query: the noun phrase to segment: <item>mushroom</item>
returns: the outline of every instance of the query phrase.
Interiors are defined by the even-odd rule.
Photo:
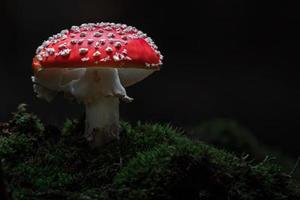
[[[32,79],[37,97],[51,101],[58,92],[62,92],[67,97],[76,100],[85,104],[86,113],[85,130],[84,136],[92,143],[97,146],[101,146],[119,136],[119,99],[126,102],[130,102],[134,99],[127,95],[125,88],[134,84],[144,79],[155,71],[159,70],[162,63],[162,56],[151,38],[134,27],[122,24],[108,23],[96,23],[98,24],[91,23],[78,26],[73,26],[69,29],[64,30],[44,41],[42,45],[38,47],[32,65],[34,73]]]

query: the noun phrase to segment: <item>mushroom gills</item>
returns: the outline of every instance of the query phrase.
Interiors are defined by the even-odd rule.
[[[119,68],[118,71],[121,82],[124,87],[128,87],[135,84],[140,81],[141,81],[150,75],[157,70],[149,69],[145,69],[127,68]]]
[[[71,97],[73,92],[75,94],[77,93],[75,87],[81,88],[83,87],[78,86],[78,83],[82,83],[81,79],[90,79],[90,76],[94,76],[96,80],[97,79],[101,78],[101,73],[103,77],[104,76],[110,73],[112,76],[112,80],[116,80],[115,81],[114,87],[110,89],[111,91],[110,93],[108,88],[106,92],[108,96],[113,95],[119,96],[123,100],[127,102],[133,101],[126,94],[124,87],[128,87],[144,79],[153,73],[156,70],[146,69],[124,68],[115,69],[113,68],[93,68],[66,68],[62,69],[54,68],[43,69],[35,73],[35,76],[33,77],[34,87],[38,97],[46,99],[47,101],[51,101],[56,95],[60,91],[64,92],[66,97]],[[87,86],[86,81],[83,85]],[[90,83],[88,85],[96,85]],[[106,79],[110,79],[107,76]],[[99,88],[104,88],[104,86]]]
[[[50,102],[56,97],[57,93],[57,92],[54,91],[46,88],[47,87],[44,87],[38,84],[34,84],[33,87],[34,92],[38,95],[35,95],[39,98],[43,98],[44,99],[48,102]]]
[[[69,79],[69,81],[66,81],[65,84],[60,86],[60,90],[66,92],[64,93],[69,93],[77,99],[86,103],[94,102],[97,98],[108,97],[117,97],[126,102],[131,102],[133,99],[127,96],[126,90],[121,83],[117,69],[113,68],[88,68],[85,72],[79,79]]]
[[[48,101],[51,101],[57,94],[59,92],[63,91],[64,85],[65,85],[72,81],[81,79],[84,75],[86,70],[85,68],[71,69],[66,68],[64,69],[51,68],[47,69],[43,69],[36,72],[35,73],[32,77],[34,91],[37,95],[38,98],[42,98]],[[66,96],[70,96],[68,92],[64,95]]]

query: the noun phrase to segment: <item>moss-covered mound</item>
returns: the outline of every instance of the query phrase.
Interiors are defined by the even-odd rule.
[[[190,200],[283,200],[300,200],[299,191],[290,176],[281,171],[280,167],[268,159],[258,164],[254,164],[246,158],[239,158],[231,154],[202,143],[192,141],[183,136],[175,129],[168,125],[138,123],[134,126],[126,123],[122,123],[121,140],[112,142],[101,149],[91,149],[82,136],[82,124],[76,120],[67,120],[62,130],[49,125],[45,125],[33,114],[27,112],[24,106],[20,106],[17,112],[13,114],[13,118],[9,122],[0,124],[0,155],[5,179],[13,199],[80,199],[89,200],[93,199],[114,200],[183,199]]]
[[[287,171],[293,171],[294,179],[295,177],[299,183],[300,181],[300,167],[295,167],[298,161],[290,157],[283,152],[273,149],[262,143],[258,141],[258,140],[251,131],[239,123],[238,121],[230,119],[215,119],[202,122],[188,128],[187,134],[192,140],[201,141],[211,144],[218,148],[226,149],[228,151],[233,152],[237,155],[242,156],[247,154],[254,158],[256,162],[262,161],[267,156],[272,155],[281,166]]]
[[[245,127],[241,125],[238,121],[229,119],[213,119],[215,120],[210,120],[199,123],[193,127],[189,128],[188,134],[190,138],[197,140],[208,142],[210,144],[212,144],[218,148],[223,148],[236,153],[243,154],[243,153],[250,154],[258,159],[264,159],[265,155],[265,150],[257,140],[254,136],[254,134]]]

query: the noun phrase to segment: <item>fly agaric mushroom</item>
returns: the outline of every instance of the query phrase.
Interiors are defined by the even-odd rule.
[[[86,108],[85,137],[97,146],[102,145],[119,136],[119,99],[130,103],[133,99],[127,95],[124,87],[130,86],[142,80],[154,72],[160,69],[163,57],[150,37],[133,27],[122,24],[108,23],[90,23],[79,26],[73,26],[68,30],[64,30],[45,41],[37,50],[32,65],[34,72],[32,79],[34,83],[34,90],[38,97],[51,101],[58,92],[62,92],[68,97],[74,98],[84,103]]]

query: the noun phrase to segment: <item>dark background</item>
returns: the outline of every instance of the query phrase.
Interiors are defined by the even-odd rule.
[[[0,120],[6,120],[10,112],[15,110],[19,103],[26,102],[31,110],[39,114],[43,120],[60,125],[65,117],[78,116],[83,112],[83,107],[59,98],[50,104],[36,98],[32,91],[31,74],[31,63],[35,50],[45,39],[63,29],[83,23],[104,21],[125,23],[137,27],[152,37],[165,57],[163,69],[127,90],[129,95],[136,99],[132,104],[121,104],[121,115],[125,120],[159,121],[170,122],[178,126],[189,126],[208,119],[221,118],[229,118],[236,119],[254,132],[260,140],[296,157],[300,155],[300,134],[299,130],[300,118],[300,79],[299,60],[300,36],[299,27],[300,17],[299,6],[285,1],[268,3],[260,1],[233,0],[171,1],[161,1],[83,0],[37,0],[1,0],[1,34],[1,42],[0,94]]]

